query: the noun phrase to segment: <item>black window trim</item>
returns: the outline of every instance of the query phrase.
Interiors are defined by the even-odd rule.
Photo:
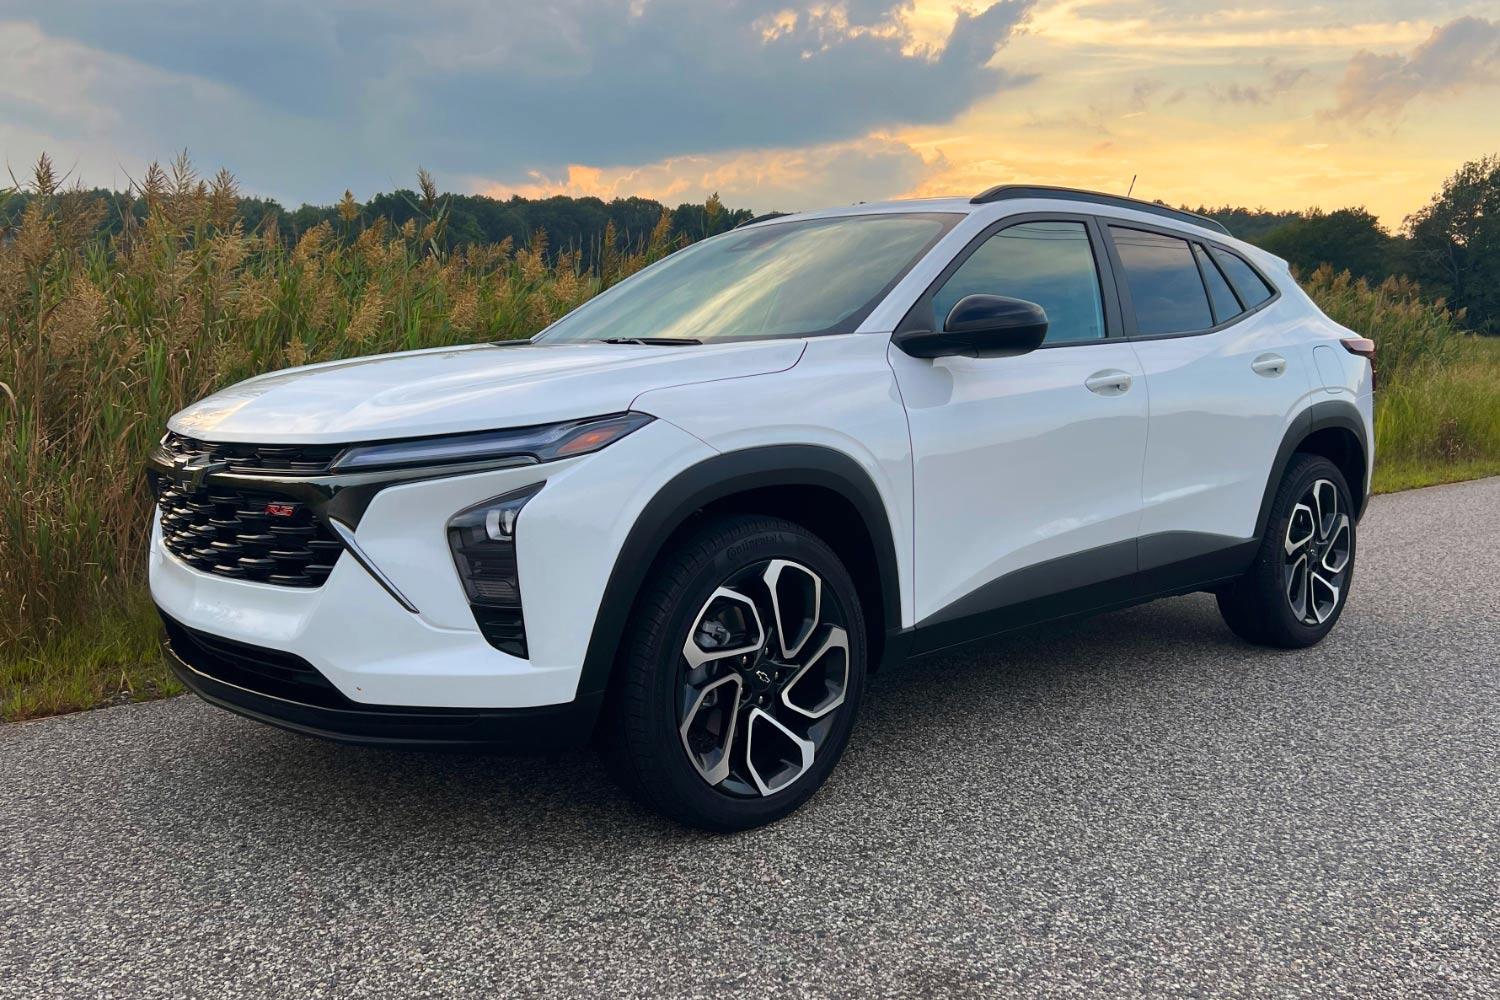
[[[1262,282],[1271,293],[1270,297],[1263,301],[1256,309],[1278,298],[1281,293],[1279,286],[1268,278],[1256,265],[1243,255],[1227,248],[1204,241],[1206,249],[1238,300],[1244,306],[1244,297],[1228,274],[1220,257],[1231,256],[1245,264]]]
[[[1042,343],[1037,350],[1087,346],[1127,340],[1122,304],[1117,296],[1118,282],[1113,250],[1098,215],[1063,212],[1037,212],[1005,216],[985,227],[949,261],[907,311],[893,332],[937,329],[937,321],[931,306],[936,294],[977,249],[999,232],[1017,225],[1038,222],[1065,222],[1082,223],[1088,236],[1095,267],[1104,321],[1104,337],[1096,339]]]
[[[1283,295],[1279,286],[1267,278],[1262,270],[1242,254],[1198,234],[1107,215],[1097,217],[1107,241],[1125,339],[1137,342],[1209,335],[1232,327],[1276,303]],[[1231,254],[1244,262],[1266,285],[1272,292],[1271,296],[1252,308],[1247,309],[1223,322],[1217,322],[1208,328],[1160,334],[1142,334],[1138,332],[1133,305],[1125,275],[1124,265],[1109,229],[1113,227],[1136,230],[1179,239],[1189,244],[1196,243],[1203,245],[1218,266],[1217,254]],[[1211,316],[1216,316],[1203,274],[1198,271]],[[1225,274],[1225,279],[1236,298],[1243,305],[1239,292]],[[1197,268],[1197,256],[1192,255]]]
[[[1200,240],[1192,240],[1189,248],[1199,272],[1200,278],[1205,287],[1212,317],[1216,324],[1226,325],[1246,312],[1244,301],[1211,251]],[[1206,273],[1205,257],[1208,265],[1213,268],[1229,291],[1238,311],[1226,319],[1221,319]]]

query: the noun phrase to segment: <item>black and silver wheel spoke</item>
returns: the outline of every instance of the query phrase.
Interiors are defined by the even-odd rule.
[[[1340,508],[1338,489],[1331,480],[1319,479],[1313,483],[1292,510],[1283,546],[1285,554],[1284,579],[1286,599],[1298,621],[1311,626],[1321,625],[1336,611],[1344,591],[1352,552],[1352,521]]]
[[[844,702],[849,680],[849,642],[842,609],[817,574],[802,563],[772,558],[742,570],[718,587],[694,618],[683,646],[679,674],[679,724],[682,743],[690,761],[704,781],[733,796],[768,796],[789,787],[809,771]]]

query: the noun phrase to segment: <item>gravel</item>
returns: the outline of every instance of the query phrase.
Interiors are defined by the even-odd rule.
[[[623,799],[590,754],[534,759],[353,749],[282,733],[183,698],[0,727],[0,998],[310,997],[864,995],[1492,997],[1500,993],[1500,739],[1500,479],[1378,498],[1363,525],[1357,581],[1342,623],[1321,647],[1291,654],[1247,647],[1228,632],[1201,594],[1038,631],[875,677],[852,746],[827,787],[802,811],[772,828],[726,838],[679,829]]]

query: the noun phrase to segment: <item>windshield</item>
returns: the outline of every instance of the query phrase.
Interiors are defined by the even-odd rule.
[[[907,270],[962,216],[937,213],[850,216],[773,224],[729,233],[683,249],[582,305],[544,331],[537,340],[548,343],[651,338],[677,338],[703,341],[852,332]]]

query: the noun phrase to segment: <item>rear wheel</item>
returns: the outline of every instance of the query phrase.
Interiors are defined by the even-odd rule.
[[[1218,604],[1225,621],[1235,633],[1250,642],[1284,648],[1302,648],[1320,641],[1335,625],[1348,598],[1354,569],[1356,529],[1348,486],[1338,467],[1324,457],[1299,453],[1293,457],[1275,497],[1262,545],[1253,564],[1244,576],[1218,594]]]
[[[630,788],[647,803],[686,824],[717,830],[745,829],[779,819],[806,801],[828,776],[849,740],[867,669],[864,620],[852,579],[834,553],[818,537],[792,522],[761,516],[735,516],[710,522],[663,557],[638,603],[621,652],[617,682],[611,692],[606,731],[611,762]]]

